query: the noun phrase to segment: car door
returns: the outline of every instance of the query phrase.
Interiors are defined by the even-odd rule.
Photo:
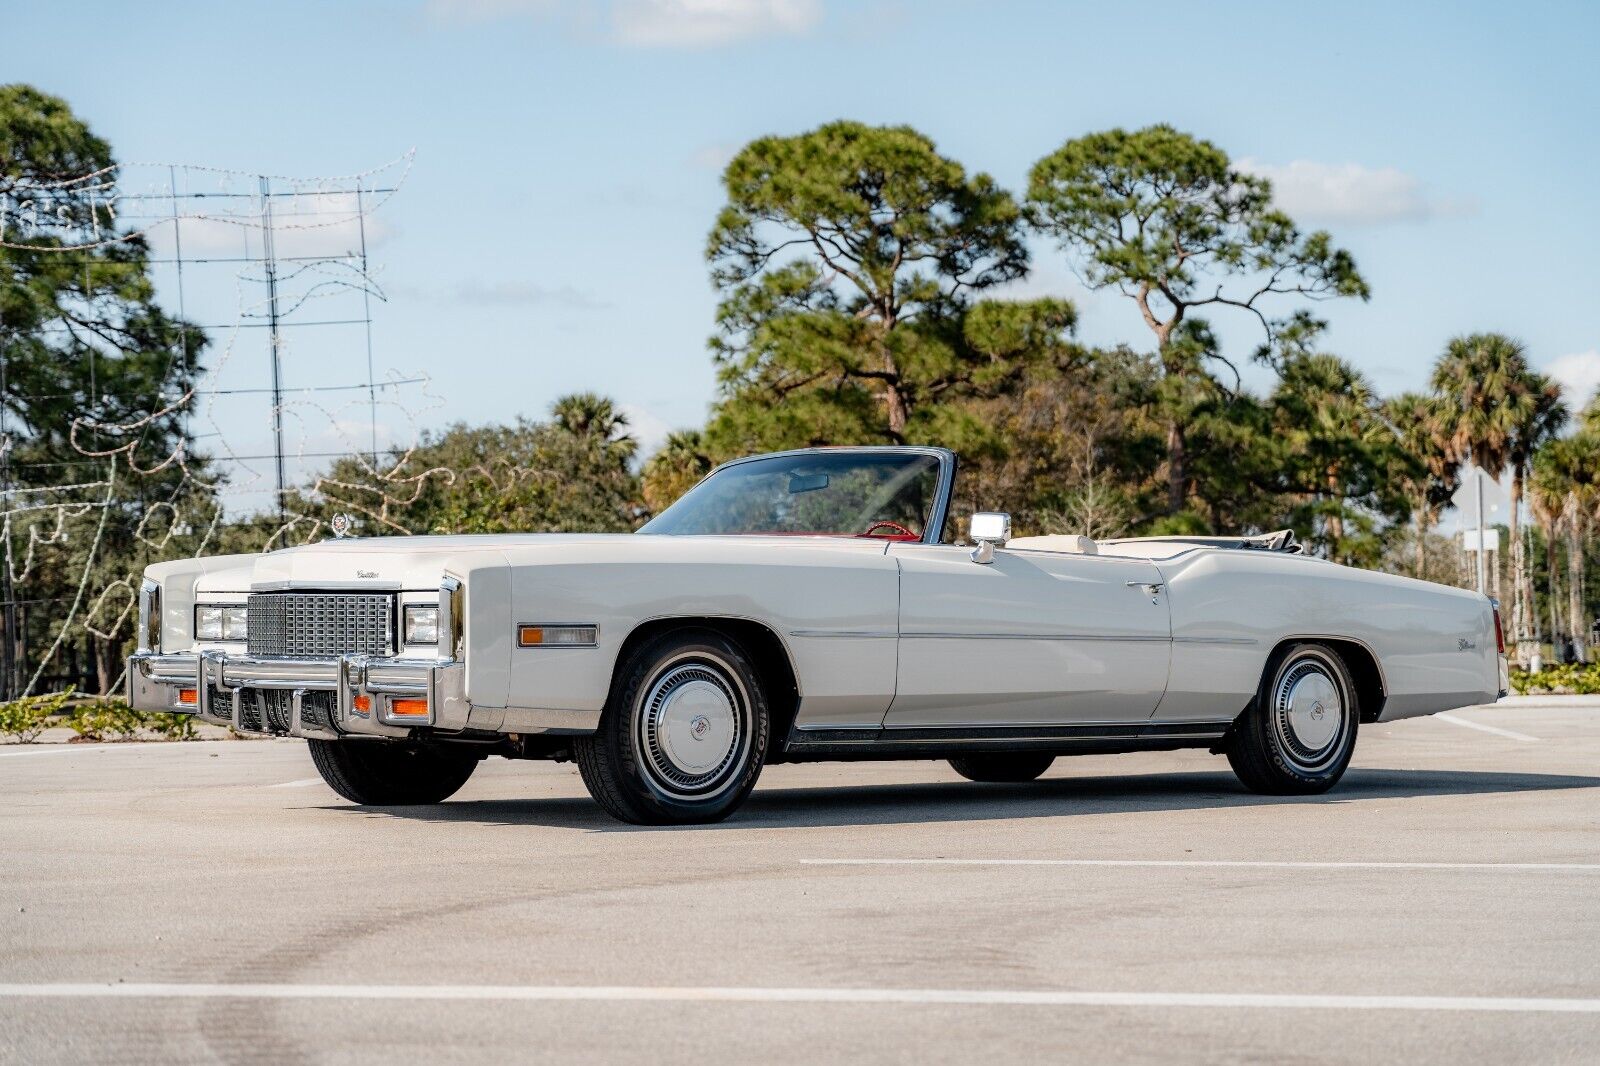
[[[884,721],[886,727],[963,727],[1082,724],[1144,721],[1151,717],[1167,685],[1171,644],[1170,614],[1159,571],[1150,560],[1000,548],[989,564],[974,563],[970,547],[898,544],[890,549],[900,568],[900,626],[895,695]]]

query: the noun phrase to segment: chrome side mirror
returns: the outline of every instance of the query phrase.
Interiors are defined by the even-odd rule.
[[[1004,546],[1011,537],[1010,514],[1001,512],[978,512],[972,516],[969,525],[969,537],[975,544],[971,556],[974,562],[982,564],[992,563],[995,549]]]

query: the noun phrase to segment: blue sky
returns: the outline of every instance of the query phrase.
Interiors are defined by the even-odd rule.
[[[595,388],[627,404],[644,438],[701,422],[715,385],[705,345],[715,303],[701,251],[720,198],[719,167],[738,146],[758,134],[799,132],[836,117],[913,125],[933,137],[943,152],[1017,190],[1034,159],[1085,131],[1166,122],[1207,138],[1278,181],[1280,200],[1307,225],[1324,226],[1354,252],[1373,289],[1372,302],[1321,306],[1333,326],[1328,345],[1362,367],[1384,393],[1419,386],[1450,335],[1493,328],[1523,339],[1534,361],[1581,389],[1600,383],[1600,328],[1595,313],[1600,97],[1589,51],[1600,34],[1600,7],[1583,4],[1193,4],[866,2],[831,0],[433,0],[417,2],[27,5],[5,0],[38,48],[8,48],[4,81],[26,81],[66,98],[127,161],[198,163],[250,172],[311,176],[357,172],[416,149],[402,189],[375,213],[369,235],[388,301],[374,307],[373,352],[378,371],[432,377],[384,415],[384,439],[404,440],[414,426],[541,415],[559,393]],[[1063,294],[1079,302],[1084,340],[1148,342],[1135,310],[1116,295],[1083,293],[1057,250],[1040,243],[1026,291]],[[284,367],[290,387],[363,380],[365,335],[327,330],[293,339]],[[265,447],[266,403],[257,395],[222,402],[209,424],[240,455]],[[364,410],[323,403],[296,412],[297,447],[334,448],[326,422],[365,439]],[[213,385],[258,388],[268,380],[262,337],[241,334]],[[186,281],[191,319],[235,315],[238,286],[195,270]],[[1245,361],[1258,338],[1248,321],[1215,317],[1231,355]],[[264,485],[237,481],[238,506],[254,506]]]

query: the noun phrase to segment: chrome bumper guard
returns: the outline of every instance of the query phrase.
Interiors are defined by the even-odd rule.
[[[228,655],[215,650],[197,654],[136,653],[129,659],[127,675],[128,699],[133,709],[196,714],[202,720],[243,732],[327,739],[349,735],[404,738],[418,728],[455,733],[467,728],[470,709],[464,694],[465,668],[461,662],[447,659],[402,659],[347,655],[334,659],[299,660]],[[289,694],[288,716],[246,712],[246,702],[265,692]],[[331,720],[327,724],[304,712],[310,694],[331,693]],[[397,713],[396,701],[426,704],[426,714]]]

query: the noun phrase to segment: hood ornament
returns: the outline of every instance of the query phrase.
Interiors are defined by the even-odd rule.
[[[349,537],[354,525],[354,518],[346,513],[339,513],[332,516],[330,523],[330,528],[335,538],[342,539]]]

